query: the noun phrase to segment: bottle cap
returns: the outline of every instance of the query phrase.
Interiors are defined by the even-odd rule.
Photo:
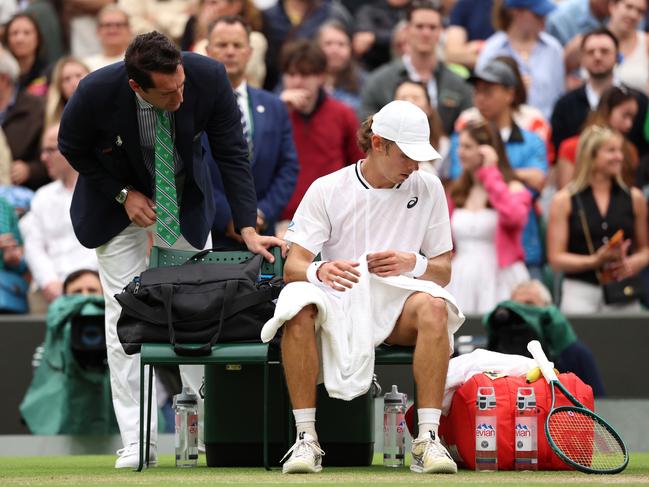
[[[479,410],[485,410],[497,407],[496,406],[496,398],[495,391],[493,387],[480,387],[478,389],[476,405]]]
[[[173,409],[178,405],[197,405],[197,395],[193,393],[189,387],[184,387],[181,393],[173,396]]]
[[[399,392],[397,386],[398,385],[392,385],[392,389],[384,395],[384,403],[395,404],[400,404],[405,403],[405,394]]]
[[[536,404],[535,393],[534,388],[528,387],[519,387],[517,393],[517,401],[516,406],[518,410],[523,410],[529,408],[535,408]]]

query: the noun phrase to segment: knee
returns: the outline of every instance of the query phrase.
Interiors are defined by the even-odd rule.
[[[441,298],[434,297],[428,294],[421,293],[417,309],[417,324],[419,333],[424,333],[433,335],[439,338],[446,338],[448,328],[447,326],[448,314],[446,302]]]
[[[283,337],[289,336],[289,337],[300,340],[306,337],[315,335],[315,319],[317,315],[317,308],[313,305],[308,305],[300,310],[294,317],[284,323]]]

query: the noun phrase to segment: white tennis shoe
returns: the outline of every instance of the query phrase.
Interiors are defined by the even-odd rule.
[[[411,470],[418,473],[448,473],[450,474],[457,473],[457,466],[446,449],[432,431],[429,431],[430,435],[413,441],[411,450],[412,456]]]
[[[316,473],[322,471],[322,456],[324,456],[324,452],[321,448],[317,440],[310,434],[302,432],[295,443],[288,451],[282,459],[280,463],[287,459],[283,466],[282,472],[286,474],[301,473]]]
[[[115,463],[115,468],[128,468],[137,469],[139,462],[139,443],[132,443],[126,447],[118,450],[117,453],[118,457]],[[153,467],[157,466],[157,450],[155,445],[151,444],[149,451],[149,467]]]

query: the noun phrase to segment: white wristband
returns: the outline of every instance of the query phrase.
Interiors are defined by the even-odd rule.
[[[421,276],[426,272],[428,264],[428,259],[424,256],[418,253],[413,253],[416,257],[416,262],[414,268],[410,271],[404,274],[404,275],[408,277],[417,278]]]
[[[315,261],[308,266],[306,274],[307,280],[311,283],[315,285],[322,286],[326,286],[323,282],[318,279],[317,274],[318,268],[324,264],[329,261]]]

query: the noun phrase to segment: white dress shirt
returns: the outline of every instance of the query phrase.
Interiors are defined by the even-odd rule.
[[[35,192],[30,211],[19,221],[19,226],[24,242],[25,259],[35,281],[41,290],[46,284],[55,281],[62,281],[71,273],[80,269],[97,269],[97,258],[94,250],[83,247],[79,242],[74,233],[70,215],[70,209],[73,191],[66,188],[61,181],[57,180],[44,186]]]

